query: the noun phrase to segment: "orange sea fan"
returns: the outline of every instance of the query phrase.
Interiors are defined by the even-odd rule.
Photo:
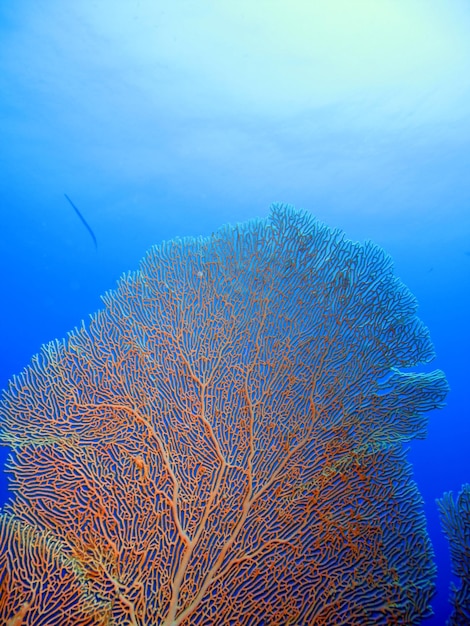
[[[280,624],[415,624],[428,614],[433,589],[434,567],[419,496],[401,447],[404,441],[425,435],[425,412],[442,405],[448,386],[441,371],[426,374],[402,373],[399,369],[428,361],[434,355],[427,330],[415,315],[416,301],[392,272],[391,260],[374,244],[355,245],[304,213],[274,205],[268,219],[223,228],[208,238],[173,240],[150,250],[137,272],[123,276],[116,290],[104,296],[105,309],[94,315],[89,325],[72,332],[66,341],[49,344],[10,385],[0,406],[1,437],[13,450],[9,468],[15,499],[7,508],[6,526],[21,523],[55,539],[54,547],[78,565],[85,596],[76,595],[77,606],[99,623],[143,625]],[[29,598],[4,592],[5,617],[12,619]],[[13,567],[31,572],[31,551],[13,548]],[[26,610],[22,624],[37,624],[37,603]],[[43,614],[47,614],[47,590],[38,589],[44,600]]]

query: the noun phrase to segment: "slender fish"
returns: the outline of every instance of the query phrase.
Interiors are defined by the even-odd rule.
[[[66,198],[88,231],[93,240],[96,249],[98,248],[97,241],[97,240],[94,233],[89,225],[83,216],[78,209],[74,204],[67,194],[64,193],[65,198]]]

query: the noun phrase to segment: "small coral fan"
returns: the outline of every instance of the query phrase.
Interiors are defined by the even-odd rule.
[[[452,492],[445,493],[441,499],[436,501],[441,515],[441,523],[443,531],[449,541],[453,574],[460,579],[460,586],[451,585],[451,595],[450,600],[453,607],[452,613],[447,623],[450,626],[464,626],[470,624],[470,484],[464,484],[455,501]]]

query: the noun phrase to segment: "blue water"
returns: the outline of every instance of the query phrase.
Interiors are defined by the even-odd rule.
[[[374,12],[371,24],[360,18],[368,3],[357,2],[356,21],[348,25],[334,1],[327,10],[309,13],[306,3],[294,3],[289,11],[278,3],[226,3],[223,8],[206,3],[175,2],[142,2],[127,11],[103,0],[78,9],[74,2],[18,2],[0,5],[0,254],[2,273],[0,320],[0,388],[25,367],[43,343],[61,337],[102,306],[99,295],[114,287],[121,273],[134,268],[151,244],[182,235],[209,235],[222,224],[267,216],[271,202],[288,202],[306,210],[355,241],[373,240],[393,257],[397,274],[419,300],[419,316],[430,329],[437,357],[426,369],[444,369],[451,388],[445,408],[430,414],[427,440],[412,442],[409,456],[422,497],[438,568],[433,624],[443,624],[450,611],[447,601],[451,575],[447,543],[442,534],[434,499],[470,480],[470,396],[468,380],[470,280],[470,74],[463,69],[470,63],[470,9],[458,1],[431,8],[409,0],[398,1],[387,15]],[[64,196],[68,194],[96,235],[98,248]],[[319,39],[319,20],[332,36]],[[408,34],[403,24],[413,24],[416,34]]]

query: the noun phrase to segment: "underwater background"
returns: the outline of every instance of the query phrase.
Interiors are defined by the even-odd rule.
[[[438,569],[433,618],[425,623],[442,625],[452,609],[447,602],[451,577],[448,545],[441,531],[435,499],[469,481],[470,387],[468,380],[470,275],[470,7],[466,1],[297,1],[256,0],[111,2],[23,1],[0,3],[0,249],[2,273],[0,320],[0,389],[28,364],[43,343],[62,337],[102,306],[100,295],[113,288],[123,272],[136,269],[148,247],[174,237],[209,235],[222,225],[267,215],[272,202],[286,202],[308,211],[329,226],[342,229],[353,241],[372,240],[393,257],[396,273],[419,300],[418,315],[429,328],[436,353],[435,360],[418,371],[444,370],[451,388],[445,408],[430,413],[427,439],[410,443],[409,459],[421,494]],[[68,195],[96,237],[97,247],[83,221],[64,196]],[[7,499],[6,477],[2,474],[1,502]],[[8,450],[0,448],[2,467]]]

